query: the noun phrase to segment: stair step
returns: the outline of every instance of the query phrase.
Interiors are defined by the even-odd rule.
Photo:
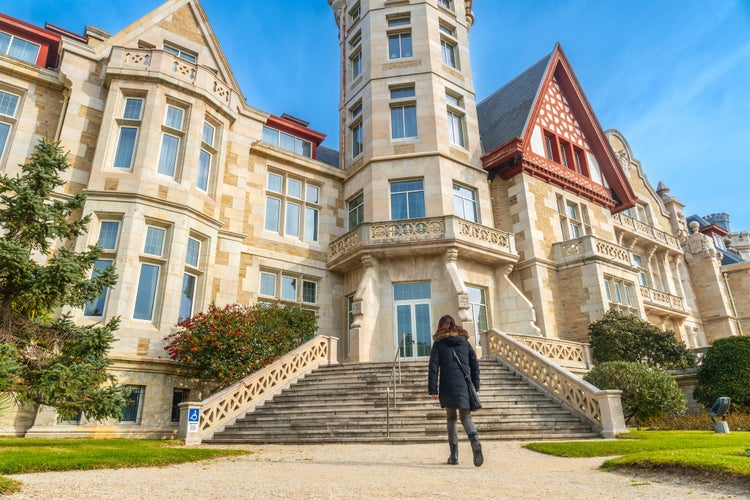
[[[400,383],[390,398],[396,404],[387,411],[388,389],[392,376],[391,363],[365,363],[321,367],[292,384],[286,389],[242,417],[206,442],[211,443],[304,443],[322,442],[433,442],[445,440],[445,412],[426,394],[427,378],[427,360],[401,364]],[[586,439],[597,435],[590,426],[550,397],[529,385],[499,362],[479,360],[482,383],[480,394],[484,408],[472,415],[483,439]]]

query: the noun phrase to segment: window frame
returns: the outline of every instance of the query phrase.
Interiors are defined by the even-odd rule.
[[[420,219],[426,217],[426,209],[424,185],[424,178],[412,179],[395,180],[389,181],[389,195],[391,220],[407,220]],[[406,212],[406,217],[397,217],[394,210],[395,204],[394,195],[404,195],[406,201],[404,205]],[[420,189],[408,189],[396,191],[393,190],[394,186],[398,186],[402,185],[407,188],[410,183],[419,182]],[[415,214],[411,213],[413,209],[422,209]],[[412,192],[416,198],[412,204]],[[419,193],[421,193],[421,200],[419,194]]]
[[[347,201],[348,217],[348,230],[352,230],[364,222],[364,192],[359,192],[359,193]],[[351,222],[355,222],[354,226]],[[354,206],[353,203],[357,203]]]
[[[318,243],[320,239],[320,213],[322,209],[322,202],[321,198],[322,186],[305,178],[291,176],[286,173],[278,172],[269,170],[267,174],[266,197],[264,220],[264,230],[275,233],[283,237],[292,237],[304,241]],[[299,185],[299,193],[289,194],[289,186]],[[272,188],[272,179],[280,180],[279,191],[275,191],[275,183]],[[315,201],[309,199],[313,192],[315,196]],[[271,213],[275,217],[268,217]]]
[[[2,53],[4,55],[25,62],[29,64],[36,65],[38,60],[41,49],[41,45],[37,43],[27,39],[5,31],[0,31],[0,35],[7,35],[8,39],[7,46]],[[34,47],[36,48],[33,59],[18,56],[11,53],[13,50],[15,41],[21,41],[27,47]],[[25,48],[20,50],[25,51]]]
[[[453,181],[453,198],[455,215],[460,218],[478,224],[480,223],[480,216],[478,202],[478,197],[476,189],[461,184]],[[467,202],[473,210],[473,218],[466,217],[466,210]],[[471,193],[472,197],[470,198],[463,196],[461,190]],[[459,213],[458,206],[460,201],[461,213]]]

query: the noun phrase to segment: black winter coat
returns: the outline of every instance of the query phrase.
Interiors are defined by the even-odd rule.
[[[475,351],[465,337],[459,335],[446,337],[432,344],[428,373],[428,391],[430,395],[437,394],[442,408],[469,409],[469,394],[464,376],[453,355],[454,349],[464,367],[468,371],[476,389],[479,390],[480,380],[479,365]]]

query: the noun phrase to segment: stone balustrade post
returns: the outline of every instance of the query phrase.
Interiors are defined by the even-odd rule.
[[[624,419],[621,400],[622,390],[602,390],[596,395],[600,410],[601,424],[603,437],[608,438],[614,438],[617,434],[626,433],[628,432]]]
[[[338,338],[334,337],[328,337],[328,360],[327,358],[328,365],[334,365],[338,364]]]
[[[200,421],[202,402],[184,402],[179,404],[180,414],[178,437],[184,440],[186,446],[198,445],[201,444],[200,427]]]

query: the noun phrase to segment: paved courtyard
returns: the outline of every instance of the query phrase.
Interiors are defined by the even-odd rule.
[[[750,498],[750,494],[738,490],[719,492],[693,478],[646,478],[597,470],[603,458],[572,459],[547,456],[523,449],[520,442],[488,441],[484,443],[485,463],[480,469],[473,466],[468,442],[464,439],[460,445],[460,465],[446,466],[447,445],[432,444],[384,445],[271,445],[234,447],[252,450],[249,455],[166,467],[25,474],[12,477],[25,483],[22,492],[6,498],[13,499],[335,499],[579,499],[685,499]]]

